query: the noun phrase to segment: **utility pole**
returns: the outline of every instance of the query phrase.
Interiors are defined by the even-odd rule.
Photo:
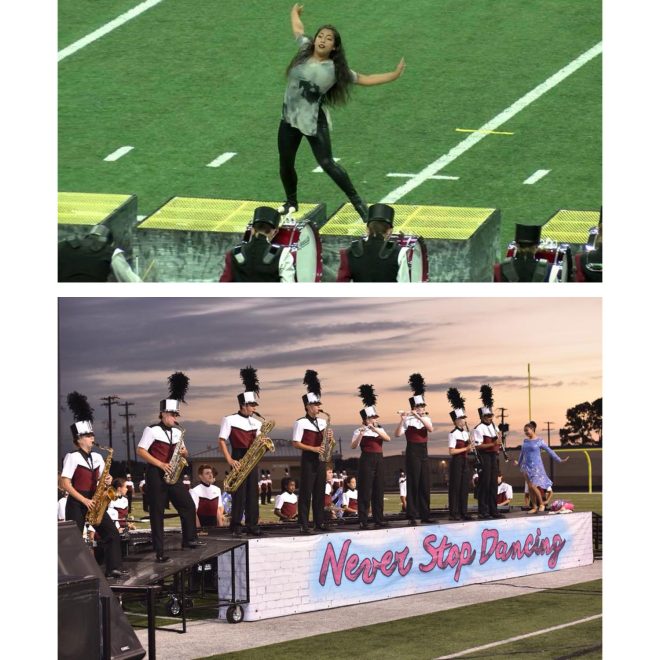
[[[112,448],[112,412],[111,412],[113,404],[118,404],[120,399],[118,395],[109,395],[100,399],[103,403],[102,405],[108,408],[108,436],[109,448]]]
[[[500,419],[500,423],[503,424],[504,424],[504,419],[509,416],[504,413],[509,409],[504,408],[500,407],[502,408],[497,408],[498,412],[499,410]]]
[[[547,421],[545,422],[544,422],[547,426],[547,435],[548,443],[547,441],[548,446],[550,446],[551,434],[551,424],[553,424],[553,422]]]
[[[125,410],[125,414],[119,413],[119,416],[125,418],[126,450],[127,448],[127,470],[130,471],[131,454],[130,449],[129,422],[129,418],[135,416],[134,412],[129,414],[128,407],[134,405],[134,403],[125,401],[122,405],[124,406]]]
[[[550,442],[551,438],[550,433],[551,429],[551,425],[554,422],[546,421],[545,423],[547,426],[547,444],[550,448]],[[550,478],[553,482],[555,479],[555,468],[554,461],[550,460]]]

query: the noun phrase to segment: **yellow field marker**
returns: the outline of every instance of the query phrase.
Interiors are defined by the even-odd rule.
[[[513,132],[497,131],[482,130],[476,129],[468,129],[456,128],[455,131],[460,132],[482,133],[485,134],[509,135],[513,135]]]

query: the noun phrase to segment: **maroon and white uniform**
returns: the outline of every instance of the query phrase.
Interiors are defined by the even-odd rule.
[[[73,487],[83,496],[91,499],[96,489],[97,483],[105,467],[105,462],[102,456],[97,452],[93,452],[86,454],[79,450],[65,455],[61,476],[70,479]]]
[[[165,463],[169,463],[171,459],[177,444],[181,440],[182,433],[180,429],[175,427],[168,428],[161,424],[154,424],[145,428],[141,439],[138,446],[144,449],[155,458]]]
[[[497,504],[500,505],[507,501],[513,499],[513,491],[512,486],[503,481],[498,485],[497,498]]]
[[[246,416],[239,413],[236,413],[223,418],[220,426],[219,437],[228,441],[231,445],[232,449],[247,449],[251,445],[261,429],[262,423],[261,421],[252,416]]]
[[[378,433],[368,428],[364,432],[359,446],[362,452],[382,454],[382,449],[383,439]],[[352,440],[355,440],[360,433],[360,427],[354,431]]]
[[[429,432],[422,421],[411,415],[409,415],[402,421],[402,428],[405,433],[406,440],[410,443],[417,444],[427,443]],[[422,415],[423,419],[427,419],[430,424],[431,421],[429,415]]]
[[[357,513],[358,507],[358,493],[357,489],[348,489],[344,491],[342,505],[348,509]]]
[[[202,526],[217,526],[217,515],[219,507],[222,506],[222,492],[220,488],[214,484],[208,485],[201,483],[190,490],[190,493],[195,505],[198,517]]]
[[[66,520],[66,516],[65,511],[68,494],[58,500],[58,521],[62,521]]]
[[[124,496],[110,502],[108,506],[108,513],[111,518],[115,522],[118,529],[126,528],[128,521],[128,506],[129,508],[128,498]]]
[[[467,459],[467,452],[461,452],[450,457],[448,498],[449,502],[450,519],[468,518],[468,507],[467,503],[468,497],[470,475],[469,470],[469,463]],[[470,445],[469,430],[456,427],[448,434],[448,447],[452,449],[462,449]]]
[[[133,493],[135,488],[134,483],[131,479],[127,479],[125,483],[125,484],[127,488],[127,495]]]
[[[473,428],[472,434],[474,442],[480,453],[492,453],[497,454],[499,450],[496,441],[498,436],[498,432],[494,424],[492,423],[488,425],[482,422]]]
[[[301,443],[309,446],[313,446],[317,447],[321,445],[323,432],[327,425],[326,419],[318,417],[313,422],[306,416],[296,420],[293,426],[292,437],[292,441]]]
[[[328,507],[331,506],[332,502],[332,483],[330,482],[326,482],[325,488],[324,503],[324,507]]]
[[[298,498],[296,494],[286,491],[278,495],[275,502],[275,509],[279,509],[281,511],[282,515],[288,518],[293,518],[297,515],[298,509]]]

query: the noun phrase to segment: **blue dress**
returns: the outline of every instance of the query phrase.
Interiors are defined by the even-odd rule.
[[[551,457],[554,461],[558,462],[562,461],[559,456],[539,438],[524,439],[519,458],[519,466],[521,471],[533,485],[545,489],[551,488],[552,484],[546,473],[541,456],[541,449],[545,450]]]

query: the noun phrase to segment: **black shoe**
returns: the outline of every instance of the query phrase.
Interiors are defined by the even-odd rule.
[[[493,517],[487,514],[478,514],[478,519],[483,520],[491,519]]]
[[[155,561],[158,563],[166,563],[170,561],[171,561],[169,557],[164,555],[163,553],[156,553],[156,556]]]
[[[453,515],[449,515],[449,520],[453,521],[457,521],[460,520],[460,517],[452,514]]]
[[[408,518],[408,525],[411,526],[416,526],[417,524],[416,520],[414,518],[410,518],[409,520]]]
[[[202,547],[204,547],[208,544],[204,541],[200,541],[202,540],[194,539],[196,540],[192,540],[185,544],[182,544],[182,549],[194,549]]]
[[[437,519],[427,518],[425,519],[421,519],[421,522],[427,524],[432,524],[437,523]]]
[[[253,529],[248,529],[247,533],[249,536],[262,537],[266,536],[265,532],[259,528],[251,528]]]
[[[491,515],[491,517],[494,519],[502,519],[506,517],[504,514],[500,513],[496,513]]]
[[[315,531],[326,532],[330,530],[329,526],[324,523],[319,525],[315,525],[314,529]]]
[[[289,209],[292,208],[294,209],[293,212],[298,212],[298,201],[286,200],[278,207],[277,211],[281,215],[286,215],[290,212]]]
[[[129,575],[129,571],[122,569],[116,569],[106,572],[106,577],[114,579],[121,579],[126,577]]]
[[[466,521],[473,521],[474,519],[474,517],[470,515],[464,515],[466,516],[461,516],[461,520]]]
[[[376,528],[387,528],[391,526],[389,522],[387,521],[379,521],[381,522],[376,522],[375,525]]]
[[[301,534],[306,535],[311,535],[314,533],[313,532],[308,526],[304,526],[304,525],[300,527],[300,530]]]
[[[373,528],[367,523],[361,523],[363,522],[359,523],[359,529],[364,530],[369,530]]]

